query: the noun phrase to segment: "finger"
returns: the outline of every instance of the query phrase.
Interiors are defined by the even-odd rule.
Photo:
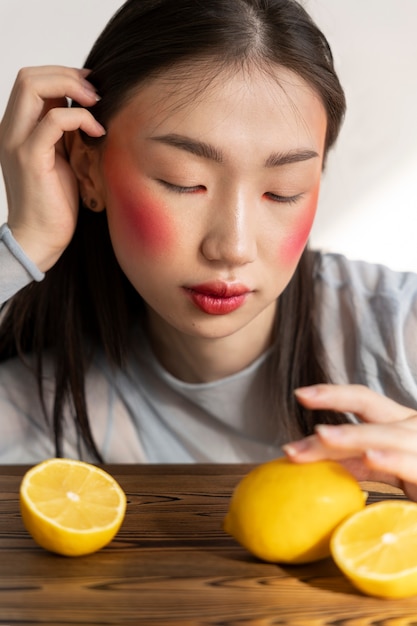
[[[16,112],[16,105],[21,95],[26,93],[30,94],[34,93],[42,98],[47,99],[57,97],[63,98],[67,95],[66,91],[70,91],[77,94],[81,98],[85,98],[85,96],[96,96],[96,92],[94,86],[86,79],[85,74],[82,70],[69,68],[51,67],[44,68],[24,68],[19,72],[12,90],[9,101],[10,107],[5,108],[7,113],[10,109],[13,116]]]
[[[303,451],[298,452],[297,447],[298,442],[294,442],[283,446],[285,454],[295,463],[309,463],[317,461],[336,461],[342,465],[359,481],[369,481],[387,483],[393,486],[402,488],[402,481],[395,474],[395,469],[385,467],[380,462],[370,466],[367,460],[366,454],[361,454],[357,456],[351,456],[351,453],[341,450],[329,448],[321,442],[313,435],[311,438],[311,445]]]
[[[43,118],[49,110],[59,108],[68,108],[68,103],[66,99],[52,99],[46,101],[42,113],[41,118]],[[66,150],[65,139],[63,136],[63,139],[57,142],[55,145],[56,152],[62,156],[67,159],[68,151]]]
[[[74,72],[79,73],[84,76],[87,76],[92,71],[85,68],[79,68],[63,65],[49,64],[47,65],[41,65],[27,66],[20,69],[19,72],[27,72],[36,75],[36,74],[41,75],[53,73],[61,74],[65,75],[66,74],[70,75],[74,73]]]
[[[106,131],[95,119],[91,113],[84,109],[77,108],[75,109],[51,109],[32,134],[31,139],[27,142],[25,153],[26,157],[33,167],[34,159],[48,169],[54,166],[55,158],[55,146],[62,137],[65,132],[69,132],[77,130],[81,130],[91,137],[100,137],[104,135]]]
[[[66,98],[52,98],[45,101],[42,110],[42,112],[39,118],[39,121],[45,116],[48,111],[54,108],[68,108],[68,102]]]
[[[49,100],[65,102],[65,98],[74,99],[83,106],[91,106],[96,103],[98,97],[93,86],[87,81],[79,70],[70,70],[62,73],[35,72],[26,70],[21,70],[14,86],[2,123],[2,132],[8,132],[8,140],[10,144],[18,145],[23,142],[37,124],[45,111],[45,104]]]
[[[330,447],[316,435],[313,435],[302,440],[290,443],[283,446],[284,453],[295,463],[305,463],[326,460],[331,460],[339,462],[342,465],[359,481],[371,481],[386,482],[394,486],[399,486],[399,480],[384,468],[379,466],[374,468],[368,465],[365,458],[365,454],[361,451],[352,451]]]
[[[381,450],[396,449],[405,452],[414,452],[417,448],[417,421],[396,423],[391,425],[379,425],[371,424],[317,425],[315,435],[290,444],[287,453],[294,458],[301,458],[305,460],[316,460],[320,458],[345,458],[349,456],[360,456],[370,449],[377,449]]]
[[[282,448],[284,452],[288,457],[297,462],[309,462],[327,459],[334,460],[338,460],[346,458],[346,452],[332,446],[328,446],[318,435],[312,435],[302,439],[285,444]]]
[[[369,465],[365,456],[357,457],[342,459],[338,462],[342,465],[359,481],[369,481],[386,483],[398,488],[402,488],[402,481],[391,472],[388,472],[383,468],[376,467],[374,468]]]
[[[417,424],[415,418],[414,421],[408,421],[397,423],[390,425],[386,424],[382,425],[371,424],[349,425],[318,425],[316,428],[317,436],[323,446],[333,449],[357,454],[364,453],[370,449],[378,449],[383,450],[394,449],[413,452],[417,449]]]
[[[43,109],[42,117],[52,108],[64,107],[68,107],[68,102],[67,98],[51,98],[45,101]],[[96,103],[99,99],[98,94],[97,94],[93,85],[86,80],[82,82],[84,86],[87,90],[89,95],[94,95]],[[91,70],[82,69],[80,70],[75,70],[81,77],[85,79],[91,72]],[[51,69],[59,70],[62,68],[57,67]],[[70,69],[70,73],[74,71]]]
[[[354,413],[364,421],[385,423],[407,419],[414,411],[361,385],[315,385],[298,389],[295,392],[297,400],[306,407],[313,409],[327,409],[342,412]]]
[[[379,472],[388,472],[393,474],[400,479],[402,487],[410,499],[417,500],[417,457],[415,453],[409,452],[400,452],[396,450],[368,450],[364,458],[367,464],[372,471]]]

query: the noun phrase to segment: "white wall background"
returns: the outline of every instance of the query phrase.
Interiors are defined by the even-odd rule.
[[[312,244],[328,250],[341,252],[351,257],[384,263],[398,269],[417,269],[417,0],[304,0],[304,4],[324,31],[331,44],[339,74],[347,95],[348,113],[337,147],[330,156],[324,178],[317,221],[312,234]],[[53,63],[80,66],[96,37],[110,17],[121,4],[122,0],[0,0],[0,116],[3,112],[17,71],[21,66]],[[0,223],[6,219],[6,203],[4,189],[0,184]]]

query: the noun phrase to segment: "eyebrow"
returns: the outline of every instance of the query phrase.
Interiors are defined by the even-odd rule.
[[[213,146],[207,143],[195,140],[185,136],[177,134],[168,134],[166,135],[151,137],[150,139],[185,151],[199,157],[211,160],[217,163],[224,163],[225,159],[223,153]],[[319,155],[316,151],[309,149],[298,149],[280,153],[280,152],[273,153],[264,161],[264,167],[269,168],[273,168],[285,165],[304,161],[319,157]]]

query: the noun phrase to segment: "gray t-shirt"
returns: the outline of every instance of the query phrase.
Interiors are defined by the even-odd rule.
[[[137,327],[132,338],[132,348],[126,368],[114,371],[101,353],[97,353],[86,379],[87,398],[93,434],[105,461],[111,463],[261,462],[280,455],[286,433],[278,433],[261,401],[262,385],[268,352],[238,374],[211,383],[191,384],[178,380],[162,368],[141,329]],[[392,271],[382,266],[350,261],[340,255],[322,255],[316,279],[316,288],[319,305],[319,325],[335,382],[365,384],[417,410],[417,275]],[[54,455],[52,434],[45,420],[38,396],[37,386],[30,369],[18,360],[14,359],[0,365],[0,463],[34,463]],[[0,243],[0,301],[9,297],[33,279],[41,280],[42,276],[34,276],[21,253],[11,250],[10,241]],[[69,417],[66,424],[64,453],[68,456],[92,460],[79,441]],[[50,401],[54,385],[52,375],[46,366],[45,383]]]

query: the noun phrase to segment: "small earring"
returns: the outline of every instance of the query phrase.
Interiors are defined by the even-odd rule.
[[[90,201],[89,205],[92,210],[96,209],[97,207],[97,202],[93,197]]]

